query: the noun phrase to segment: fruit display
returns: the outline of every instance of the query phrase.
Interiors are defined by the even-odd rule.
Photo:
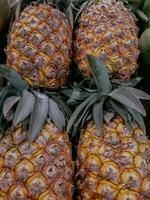
[[[84,10],[78,20],[77,31],[76,29],[75,36],[74,46],[75,52],[75,60],[77,61],[79,68],[81,72],[84,76],[90,76],[90,69],[85,55],[90,54],[101,58],[107,67],[109,71],[115,78],[124,79],[129,79],[130,77],[135,71],[138,65],[137,61],[139,53],[138,46],[138,28],[131,14],[125,7],[121,1],[112,0],[110,1],[105,0],[103,1],[99,1],[88,6]]]
[[[7,65],[18,71],[21,76],[33,87],[44,87],[53,89],[61,86],[65,81],[69,72],[69,66],[71,58],[72,31],[72,29],[68,19],[67,18],[64,13],[50,5],[45,3],[39,3],[27,6],[20,14],[19,20],[14,21],[11,28],[10,32],[8,36],[8,41],[6,49]]]
[[[0,74],[4,80],[0,87],[0,200],[150,200],[150,147],[149,122],[150,118],[149,69],[149,37],[150,31],[148,27],[149,22],[148,5],[148,0],[21,0],[0,1]]]

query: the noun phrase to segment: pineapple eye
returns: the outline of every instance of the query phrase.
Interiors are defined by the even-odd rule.
[[[29,60],[24,58],[24,60],[21,60],[20,63],[20,68],[23,69],[28,69],[33,67],[33,63]]]
[[[40,10],[37,14],[37,15],[41,20],[45,20],[47,16],[47,12]]]
[[[58,173],[57,167],[53,166],[48,166],[48,167],[44,169],[44,172],[45,176],[49,178],[49,180],[51,180],[57,176],[58,176],[59,172]]]
[[[62,156],[60,156],[56,161],[56,166],[60,168],[67,166],[66,165],[66,161],[64,157]]]
[[[49,154],[55,156],[53,155],[57,155],[60,150],[58,145],[56,144],[49,144],[46,149]]]
[[[43,36],[39,33],[37,32],[35,32],[31,34],[29,40],[30,38],[30,42],[31,40],[33,44],[37,46],[37,45],[41,45],[40,44],[43,40]]]
[[[22,30],[21,28],[20,34],[23,38],[27,38],[28,37],[30,32],[29,31],[28,29],[23,28]]]

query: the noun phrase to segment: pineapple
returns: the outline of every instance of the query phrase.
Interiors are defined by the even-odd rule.
[[[107,67],[109,72],[113,77],[121,80],[130,79],[130,77],[135,71],[138,65],[137,61],[139,53],[138,46],[138,28],[135,23],[134,19],[132,15],[123,4],[120,0],[101,0],[97,1],[92,1],[86,6],[78,20],[77,27],[75,33],[74,49],[75,51],[74,58],[76,61],[82,74],[86,77],[92,75],[86,57],[87,54],[90,54],[98,58],[101,58]],[[79,15],[82,9],[81,8],[78,15]]]
[[[1,89],[1,106],[0,133],[5,132],[0,135],[0,199],[3,200],[25,200],[29,199],[36,200],[72,200],[73,184],[73,164],[71,154],[71,145],[68,136],[64,131],[65,125],[70,114],[70,110],[61,99],[59,93],[52,93],[48,92],[48,95],[41,93],[29,88],[26,84],[16,72],[15,70],[10,69],[6,66],[1,65],[0,70],[9,81],[9,85]]]
[[[100,135],[98,130],[93,122],[88,123],[86,127],[82,130],[82,133],[78,147],[78,167],[80,178],[78,182],[80,198],[78,199],[95,200],[130,200],[149,200],[150,194],[150,141],[146,137],[143,131],[138,125],[134,123],[130,132],[125,125],[124,120],[120,117],[117,116],[112,119],[110,123],[105,123],[103,130],[103,135]]]
[[[56,200],[54,199],[63,200],[71,200],[72,192],[72,174],[73,170],[72,167],[71,148],[68,137],[65,133],[60,131],[51,123],[47,123],[44,127],[35,141],[30,144],[27,139],[27,131],[23,131],[19,125],[14,129],[10,129],[5,137],[0,140],[0,199],[3,200],[7,199],[12,200],[25,200],[29,199],[44,200]]]
[[[95,57],[89,55],[87,58],[93,75],[94,75],[96,87],[90,81],[90,88],[81,83],[80,88],[75,86],[76,95],[75,97],[75,92],[71,91],[72,95],[68,101],[71,105],[81,101],[81,104],[77,106],[68,123],[67,131],[72,130],[75,137],[76,131],[82,129],[77,150],[77,169],[78,173],[76,179],[79,190],[78,199],[81,200],[150,200],[150,142],[146,136],[144,122],[142,116],[143,114],[145,117],[145,111],[139,99],[146,99],[150,100],[150,96],[143,92],[135,88],[129,87],[129,82],[125,82],[120,86],[118,87],[117,83],[111,83],[109,77],[107,69],[100,60],[95,59]]]
[[[29,5],[20,13],[19,19],[14,21],[11,28],[10,32],[8,36],[8,40],[6,49],[7,65],[11,67],[17,71],[30,86],[35,87],[42,87],[46,88],[53,89],[60,87],[65,81],[67,77],[69,70],[69,66],[71,58],[72,29],[68,19],[63,12],[50,5],[46,3],[37,3]]]

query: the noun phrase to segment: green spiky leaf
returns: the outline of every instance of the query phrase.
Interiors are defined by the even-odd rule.
[[[78,117],[74,124],[74,127],[78,127],[80,123],[81,123],[84,116],[88,111],[90,108],[90,107],[94,107],[93,106],[97,101],[99,97],[100,96],[97,95],[93,96],[93,97],[87,104],[82,112]]]
[[[19,101],[21,97],[17,96],[10,96],[12,97],[8,97],[4,103],[3,108],[3,113],[6,118],[8,114],[14,105]]]
[[[94,57],[95,56],[89,55],[87,57],[91,71],[94,77],[96,85],[97,85],[97,88],[100,94],[100,95],[104,95],[110,93],[112,88],[111,82],[110,82],[107,68],[106,68],[103,63],[99,58],[99,60]]]
[[[67,132],[69,132],[71,128],[74,124],[76,120],[82,112],[83,110],[90,101],[96,96],[98,95],[94,93],[95,94],[92,94],[85,100],[79,105],[73,113],[71,117],[68,122],[67,128]]]
[[[148,17],[143,13],[145,12],[143,12],[139,9],[138,8],[134,8],[133,11],[140,21],[145,22],[143,23],[148,23],[149,21]]]
[[[53,99],[59,106],[64,113],[64,114],[66,117],[66,119],[69,119],[71,117],[72,113],[71,109],[70,109],[68,105],[67,107],[67,104],[60,98],[58,98],[55,96],[52,97]]]
[[[73,29],[74,26],[74,18],[72,9],[71,5],[68,5],[66,12],[66,15],[69,20],[70,24]]]
[[[26,90],[24,90],[21,98],[18,103],[15,114],[13,122],[13,125],[16,126],[21,122],[27,118],[32,111],[34,106],[35,100],[35,99],[34,95]]]
[[[118,102],[110,101],[110,103],[112,107],[117,114],[122,117],[122,120],[123,118],[126,123],[128,122],[128,117],[127,113],[125,109],[125,107],[124,107],[120,104]]]
[[[114,85],[117,85],[117,87],[134,87],[139,83],[141,82],[142,78],[143,77],[135,77],[135,78],[128,80],[122,81],[124,80],[113,79],[112,82]]]
[[[58,105],[53,99],[49,99],[49,110],[48,114],[53,123],[55,124],[58,129],[62,131],[65,127],[66,124],[66,120],[64,115],[62,111]]]
[[[115,112],[105,112],[104,117],[104,119],[106,123],[110,123],[111,121],[114,117],[115,116]]]
[[[84,115],[81,122],[81,126],[79,127],[83,127],[87,121],[91,119],[92,117],[91,112],[90,114],[90,110],[87,110],[87,111]]]
[[[10,111],[9,109],[9,111],[6,115],[5,117],[8,122],[12,121],[14,117],[14,112],[12,108]]]
[[[135,96],[130,92],[125,89],[126,88],[121,87],[121,88],[116,89],[109,94],[108,96],[109,96],[116,100],[122,104],[135,110],[140,113],[144,116],[146,115],[145,109],[144,108],[142,104],[136,96]]]
[[[144,121],[142,115],[138,112],[137,111],[130,108],[128,108],[129,113],[132,115],[134,121],[137,122],[137,123],[144,132],[146,133],[146,130]]]
[[[149,95],[143,91],[138,89],[129,87],[127,87],[123,88],[127,91],[128,91],[133,94],[139,99],[148,100],[150,100],[150,95]]]
[[[9,67],[5,65],[0,64],[0,72],[7,80],[13,87],[22,92],[22,91],[26,89],[27,87],[26,83],[23,81],[21,77],[16,71]]]
[[[97,128],[98,129],[100,133],[102,133],[103,119],[103,107],[104,101],[100,101],[102,102],[96,103],[93,107],[93,118]]]
[[[43,126],[45,123],[47,118],[49,106],[49,99],[46,95],[36,92],[35,91],[36,99],[35,104],[30,118],[29,127],[29,131],[28,138],[30,143],[35,140],[38,136],[43,127]]]
[[[6,98],[10,92],[10,88],[11,89],[9,85],[5,87],[0,90],[0,104],[2,104],[2,103]],[[15,94],[12,96],[17,96]]]
[[[126,107],[127,106],[124,106],[117,102],[111,101],[110,102],[110,103],[112,107],[115,111],[117,115],[121,117],[124,121],[126,126],[130,131],[132,127],[131,126],[131,120],[132,122],[131,117],[130,113],[128,113],[128,111]]]

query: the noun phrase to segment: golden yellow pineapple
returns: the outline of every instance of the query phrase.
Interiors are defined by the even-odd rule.
[[[0,139],[0,200],[24,200],[28,199],[47,200],[57,200],[55,199],[64,200],[71,200],[72,192],[72,178],[73,170],[72,166],[71,149],[68,137],[65,133],[58,130],[52,123],[50,124],[47,123],[36,140],[30,144],[27,140],[27,131],[21,131],[21,127],[19,125],[17,128],[9,130],[6,136]]]
[[[120,79],[129,79],[130,77],[135,71],[137,67],[137,61],[139,53],[138,46],[138,29],[133,18],[132,14],[128,11],[120,0],[99,0],[92,3],[84,9],[79,18],[75,34],[74,48],[75,52],[74,58],[77,62],[79,68],[81,72],[84,76],[91,76],[90,68],[85,55],[90,54],[98,58],[101,58],[107,67],[110,74],[114,77]]]
[[[100,135],[94,123],[90,122],[82,132],[79,143],[78,148],[78,166],[80,178],[79,183],[78,181],[80,199],[89,200],[109,200],[150,200],[150,142],[142,131],[135,123],[132,128],[130,132],[125,125],[123,120],[119,117],[115,117],[110,123],[104,124],[103,135]]]
[[[65,81],[67,77],[69,70],[69,66],[71,58],[72,29],[68,19],[63,12],[46,3],[35,3],[37,4],[28,5],[20,14],[19,20],[15,20],[12,25],[11,30],[8,36],[8,42],[6,50],[7,61],[7,65],[11,67],[17,71],[30,85],[34,87],[57,88],[62,85]]]
[[[145,111],[139,99],[146,99],[150,100],[150,96],[140,90],[130,87],[128,82],[128,86],[125,84],[120,86],[114,85],[110,82],[107,69],[100,60],[95,59],[92,55],[88,55],[87,58],[93,74],[94,75],[95,83],[90,82],[90,86],[83,84],[78,84],[81,88],[74,86],[75,90],[71,91],[68,102],[74,104],[80,102],[81,104],[77,106],[68,123],[67,131],[72,130],[75,137],[77,129],[80,131],[79,143],[77,147],[77,169],[78,173],[77,178],[77,183],[79,190],[78,199],[81,200],[150,200],[150,142],[146,136],[144,122],[142,116],[145,116]]]
[[[32,90],[30,90],[15,70],[1,65],[0,70],[9,81],[9,86],[0,89],[4,96],[0,98],[1,102],[0,136],[0,199],[3,200],[62,200],[72,200],[73,184],[73,165],[71,151],[71,145],[68,136],[64,130],[67,120],[70,115],[70,111],[63,101],[59,98],[60,94],[47,92],[51,96]]]

